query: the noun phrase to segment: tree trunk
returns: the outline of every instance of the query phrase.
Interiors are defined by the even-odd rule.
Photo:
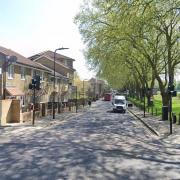
[[[164,106],[168,106],[169,101],[169,97],[168,92],[161,92],[162,98],[162,105]]]

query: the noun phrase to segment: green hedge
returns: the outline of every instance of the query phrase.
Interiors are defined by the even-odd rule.
[[[129,97],[128,100],[133,103],[133,104],[141,109],[144,109],[144,102],[141,102],[141,101],[134,98]]]
[[[162,105],[161,107],[159,106],[156,107],[156,101],[155,103],[154,101],[155,105],[153,106],[148,108],[146,105],[146,112],[152,113],[154,115],[161,116],[162,114]],[[144,109],[144,102],[141,101],[135,98],[129,97],[129,99],[128,97],[129,101],[133,103],[134,105],[142,110]]]

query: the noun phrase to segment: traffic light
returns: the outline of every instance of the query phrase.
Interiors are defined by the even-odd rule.
[[[172,97],[176,97],[177,95],[177,91],[173,91],[172,93]]]
[[[36,81],[35,76],[32,80],[32,86],[35,87],[36,85]]]
[[[175,86],[173,85],[169,85],[168,87],[168,91],[174,91]]]
[[[29,85],[29,89],[34,90],[32,89],[40,90],[41,88],[40,87],[40,83],[41,79],[39,75],[37,75],[32,79],[32,83],[30,84]]]
[[[174,90],[175,86],[173,85],[169,85],[168,88],[168,94],[172,96],[172,97],[176,97],[177,95],[177,91]]]
[[[40,90],[41,88],[40,87],[40,83],[41,79],[39,75],[37,75],[36,78],[36,87],[35,85],[36,90]]]

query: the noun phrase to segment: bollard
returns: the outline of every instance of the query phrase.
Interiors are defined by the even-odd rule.
[[[71,110],[71,103],[68,103],[69,109],[70,112]]]
[[[172,113],[173,124],[177,123],[176,122],[176,114],[174,113]]]
[[[162,120],[165,121],[163,120],[168,120],[168,106],[163,106],[162,109]]]

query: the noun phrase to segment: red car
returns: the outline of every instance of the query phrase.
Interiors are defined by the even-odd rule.
[[[112,95],[111,93],[108,93],[104,94],[104,101],[111,101]]]

